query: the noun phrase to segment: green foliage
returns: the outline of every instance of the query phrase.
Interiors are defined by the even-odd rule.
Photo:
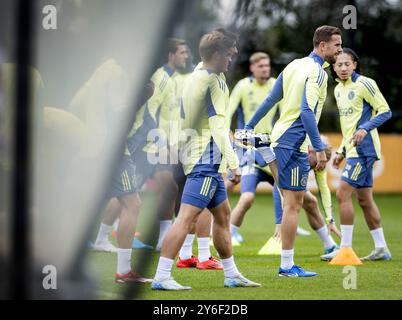
[[[319,26],[325,24],[334,25],[342,28],[342,23],[345,16],[342,11],[345,5],[354,5],[357,9],[357,30],[343,30],[343,46],[353,48],[360,56],[364,74],[376,80],[381,90],[394,113],[394,117],[380,129],[384,132],[401,132],[402,124],[402,94],[400,89],[402,85],[402,63],[400,58],[402,39],[402,10],[401,2],[369,0],[353,1],[346,0],[338,1],[316,0],[309,1],[287,0],[263,0],[259,1],[239,0],[236,18],[232,25],[240,30],[240,54],[238,60],[238,68],[232,72],[232,83],[248,74],[248,56],[255,51],[266,51],[271,55],[274,76],[278,74],[292,59],[305,56],[312,50],[312,37],[315,29]],[[328,98],[323,113],[323,121],[320,125],[320,129],[324,131],[339,131],[337,115],[337,110],[333,96],[334,83],[330,80]]]

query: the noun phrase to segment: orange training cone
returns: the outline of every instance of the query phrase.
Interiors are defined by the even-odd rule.
[[[351,247],[341,247],[341,248],[336,255],[329,263],[331,265],[345,266],[348,265],[361,265],[363,264]]]

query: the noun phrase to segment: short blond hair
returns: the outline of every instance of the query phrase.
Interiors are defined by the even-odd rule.
[[[257,52],[253,54],[252,54],[249,59],[249,63],[251,64],[258,63],[260,60],[265,59],[270,59],[269,55],[267,53],[261,52]]]
[[[236,46],[236,36],[228,32],[223,32],[220,30],[216,30],[204,35],[201,39],[199,45],[199,53],[203,61],[207,62],[211,60],[212,57],[215,52],[223,52],[231,48]]]

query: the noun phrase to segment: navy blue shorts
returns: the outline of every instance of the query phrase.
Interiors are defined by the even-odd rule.
[[[112,183],[112,187],[109,195],[111,198],[116,197],[122,197],[122,196],[138,192],[140,188],[139,186],[139,182],[136,176],[136,166],[134,162],[129,155],[125,155],[122,160],[121,164],[113,177]]]
[[[268,182],[272,187],[274,184],[274,178],[270,175],[262,170],[254,166],[252,168],[248,168],[247,174],[243,169],[240,184],[240,191],[241,193],[248,192],[255,193],[256,191],[257,185],[261,182]]]
[[[207,174],[198,173],[194,174],[189,174],[187,177],[182,196],[181,203],[188,204],[202,209],[206,208],[211,209],[215,208],[227,199],[227,194],[223,179],[221,174],[213,175],[214,174],[209,175]]]
[[[119,167],[114,176],[112,182],[112,187],[109,193],[109,198],[116,197],[120,197],[128,194],[135,193],[139,192],[146,180],[152,176],[153,170],[153,166],[148,163],[147,156],[147,152],[139,151],[134,154],[130,156],[126,155],[123,156],[120,167]]]
[[[341,180],[345,181],[350,185],[355,188],[371,188],[373,185],[373,164],[378,160],[374,157],[359,157],[355,158],[348,158],[342,171]]]
[[[278,182],[279,188],[287,190],[302,191],[306,191],[306,188],[310,167],[308,154],[299,151],[277,147],[274,150],[276,156],[278,171]]]

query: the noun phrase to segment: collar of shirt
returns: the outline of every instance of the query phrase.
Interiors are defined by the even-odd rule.
[[[321,57],[314,52],[311,52],[309,55],[309,57],[313,59],[315,62],[319,63],[322,67],[323,68],[327,68],[329,65],[329,63],[327,62]]]
[[[268,82],[271,78],[271,76],[263,83],[265,84],[261,84],[257,81],[253,75],[250,75],[248,78],[250,82],[250,83],[254,83],[262,87],[268,84]]]
[[[335,79],[335,81],[344,85],[348,85],[348,84],[356,82],[356,81],[360,75],[361,74],[359,74],[355,72],[353,72],[351,76],[352,77],[349,77],[346,81],[342,81],[338,78]]]
[[[165,64],[163,67],[167,74],[171,77],[175,71],[171,68],[170,68],[168,64]]]

